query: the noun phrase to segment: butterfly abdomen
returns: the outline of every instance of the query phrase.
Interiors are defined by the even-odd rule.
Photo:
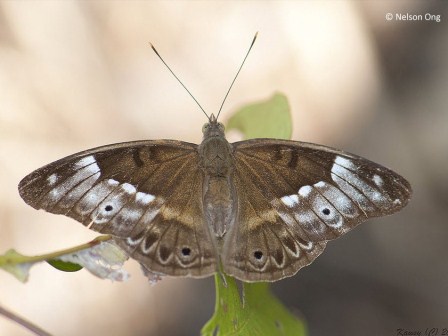
[[[222,238],[230,228],[235,221],[237,204],[237,199],[233,185],[232,180],[230,176],[226,178],[222,177],[212,177],[206,176],[204,179],[204,195],[203,199],[205,220],[211,230],[213,235],[218,238]]]

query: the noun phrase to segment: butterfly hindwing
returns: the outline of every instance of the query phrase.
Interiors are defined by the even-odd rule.
[[[178,180],[178,185],[175,192],[169,197],[152,220],[146,222],[139,232],[135,232],[125,239],[117,240],[118,244],[132,257],[143,264],[151,272],[176,276],[188,276],[201,277],[213,274],[217,269],[215,256],[209,231],[205,229],[202,212],[202,204],[200,196],[202,191],[202,172],[189,166],[185,167],[182,173],[183,179]]]
[[[267,190],[260,189],[251,176],[255,169],[237,165],[235,179],[238,186],[238,217],[234,225],[227,234],[222,257],[224,270],[227,273],[241,280],[249,282],[258,281],[275,281],[294,274],[301,268],[313,262],[316,257],[322,253],[327,241],[313,242],[305,239],[299,226],[289,226],[285,224],[266,196]]]
[[[215,256],[211,239],[205,227],[202,214],[202,175],[197,165],[197,145],[178,141],[161,140],[159,141],[144,141],[105,146],[76,154],[50,164],[28,175],[19,183],[19,191],[23,199],[34,208],[69,216],[98,232],[112,234],[121,247],[152,271],[170,275],[208,276],[216,270]]]

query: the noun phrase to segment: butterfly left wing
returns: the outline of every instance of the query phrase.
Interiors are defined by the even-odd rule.
[[[266,139],[256,139],[234,143],[234,155],[236,164],[235,179],[237,180],[239,204],[238,220],[228,235],[222,263],[226,272],[246,281],[273,281],[295,274],[300,268],[309,264],[323,251],[326,241],[334,239],[347,232],[368,218],[392,214],[406,205],[411,195],[411,187],[403,177],[388,169],[358,156],[323,146],[293,141]]]
[[[156,140],[125,143],[105,146],[75,154],[50,164],[35,171],[23,179],[19,185],[19,193],[26,203],[37,209],[43,209],[49,212],[69,216],[98,232],[111,234],[120,246],[152,272],[177,276],[190,276],[201,277],[210,275],[216,271],[216,258],[211,239],[204,223],[202,211],[202,173],[197,165],[198,158],[197,145],[174,140]]]

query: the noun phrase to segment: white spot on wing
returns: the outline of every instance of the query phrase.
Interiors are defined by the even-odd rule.
[[[373,180],[375,184],[379,187],[382,187],[384,183],[383,179],[378,175],[375,174],[373,177]]]
[[[335,161],[335,165],[333,165],[333,168],[335,168],[335,166],[341,166],[351,170],[356,171],[357,169],[356,165],[350,160],[346,158],[340,156],[336,156]],[[333,169],[332,170],[333,172]]]
[[[316,215],[312,210],[303,207],[299,212],[295,213],[294,217],[297,221],[307,232],[312,234],[316,236],[320,236],[325,232],[326,228],[324,224]],[[303,202],[300,203],[303,204]]]
[[[352,186],[352,184],[347,182],[346,180],[341,178],[333,173],[332,172],[331,176],[333,180],[344,193],[345,194],[360,207],[364,211],[373,211],[374,209],[373,205],[372,205],[364,195]]]
[[[309,196],[309,201],[314,211],[323,222],[328,226],[335,228],[340,228],[343,224],[344,221],[342,216],[340,214],[319,192],[315,191]]]
[[[302,197],[307,197],[311,192],[312,191],[312,187],[308,185],[304,186],[303,186],[299,189],[298,194]]]
[[[92,176],[96,176],[99,177],[99,167],[95,164],[91,165],[77,169],[73,175],[68,177],[61,183],[51,190],[47,195],[46,200],[49,203],[45,206],[50,206],[56,203],[76,186]]]
[[[122,208],[126,201],[123,194],[118,194],[113,192],[105,198],[105,200],[99,204],[99,205],[92,213],[90,217],[95,224],[103,224],[109,222],[111,218],[115,216]]]
[[[153,195],[141,192],[137,192],[135,198],[136,196],[136,201],[141,204],[146,205],[153,201],[155,198],[155,196]]]
[[[283,196],[281,199],[281,200],[287,207],[291,208],[298,204],[298,196],[295,194],[288,196]]]
[[[323,182],[324,183],[320,182],[314,185],[323,196],[330,201],[331,204],[342,214],[346,217],[351,218],[358,216],[357,208],[352,200],[345,195],[344,193],[334,186],[332,184]]]
[[[108,181],[102,181],[94,186],[83,197],[77,204],[76,209],[82,216],[91,212],[97,207],[99,203],[103,201],[105,197],[113,191],[113,186],[111,186],[108,179]]]
[[[100,176],[100,172],[98,172],[91,176],[79,184],[75,187],[61,199],[57,206],[61,208],[69,209],[73,207],[75,203],[83,197],[85,193],[89,191],[94,185]]]
[[[55,188],[51,190],[48,195],[52,201],[56,202],[63,196],[60,188]]]
[[[57,174],[55,173],[54,173],[47,178],[47,183],[48,181],[49,186],[52,186],[57,182],[58,178]]]
[[[376,189],[368,184],[366,182],[356,171],[356,167],[350,160],[337,156],[331,170],[331,176],[333,180],[351,199],[356,201],[362,206],[363,210],[372,211],[371,206],[366,202],[366,198],[378,207],[386,207],[389,203],[387,198]]]
[[[158,213],[163,200],[159,197],[157,202],[151,203],[157,198],[153,195],[142,192],[137,192],[136,187],[129,183],[122,183],[112,178],[103,180],[96,184],[101,172],[99,172],[74,188],[70,194],[67,203],[74,205],[74,200],[78,199],[74,210],[85,219],[90,221],[90,226],[97,227],[107,225],[108,230],[112,230],[115,234],[125,236],[131,233],[133,228],[139,223],[149,224]]]
[[[317,220],[317,218],[313,212],[308,210],[302,210],[296,214],[295,217],[299,223],[304,224],[309,224],[313,221]]]
[[[133,194],[136,193],[136,189],[135,186],[132,185],[128,183],[123,183],[121,186],[121,188],[129,194]]]
[[[294,212],[294,217],[303,227],[306,231],[314,235],[319,236],[323,235],[326,230],[326,226],[334,228],[340,228],[344,223],[343,211],[339,208],[345,208],[348,217],[352,217],[356,210],[352,201],[336,188],[329,184],[323,181],[319,181],[312,186],[308,185],[303,186],[299,189],[298,194],[289,195],[281,198],[281,201],[290,208],[296,207],[297,211]]]
[[[136,207],[128,204],[127,206],[122,207],[116,215],[112,218],[111,222],[115,233],[128,234],[131,229],[133,228],[135,223],[137,223],[143,214],[144,209],[140,207]]]
[[[85,157],[76,162],[75,167],[79,169],[82,168],[87,169],[85,170],[95,172],[100,171],[100,169],[96,162],[96,161],[93,155],[91,155],[86,157]]]
[[[120,183],[114,179],[108,179],[107,182],[110,186],[118,186]]]

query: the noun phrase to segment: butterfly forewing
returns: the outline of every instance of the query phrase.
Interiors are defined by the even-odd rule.
[[[411,187],[405,179],[389,169],[358,156],[323,146],[300,142],[265,139],[258,139],[234,143],[237,170],[251,169],[250,177],[264,192],[264,196],[268,198],[272,206],[285,222],[301,229],[307,240],[314,241],[330,240],[336,238],[368,218],[392,214],[406,205],[411,195]]]
[[[69,216],[98,232],[112,234],[121,247],[153,272],[171,275],[208,276],[216,271],[215,255],[209,233],[204,224],[202,212],[202,175],[197,163],[197,145],[178,141],[162,140],[136,142],[105,146],[73,155],[50,164],[30,174],[20,182],[19,191],[23,199],[34,208]]]
[[[368,218],[392,214],[406,205],[411,195],[411,188],[408,182],[398,174],[382,166],[355,155],[323,146],[299,142],[268,139],[254,139],[233,144],[235,160],[235,171],[239,202],[239,215],[237,223],[228,234],[227,248],[223,257],[225,270],[238,278],[251,281],[273,281],[296,273],[300,268],[309,264],[323,251],[326,241],[337,238]]]

